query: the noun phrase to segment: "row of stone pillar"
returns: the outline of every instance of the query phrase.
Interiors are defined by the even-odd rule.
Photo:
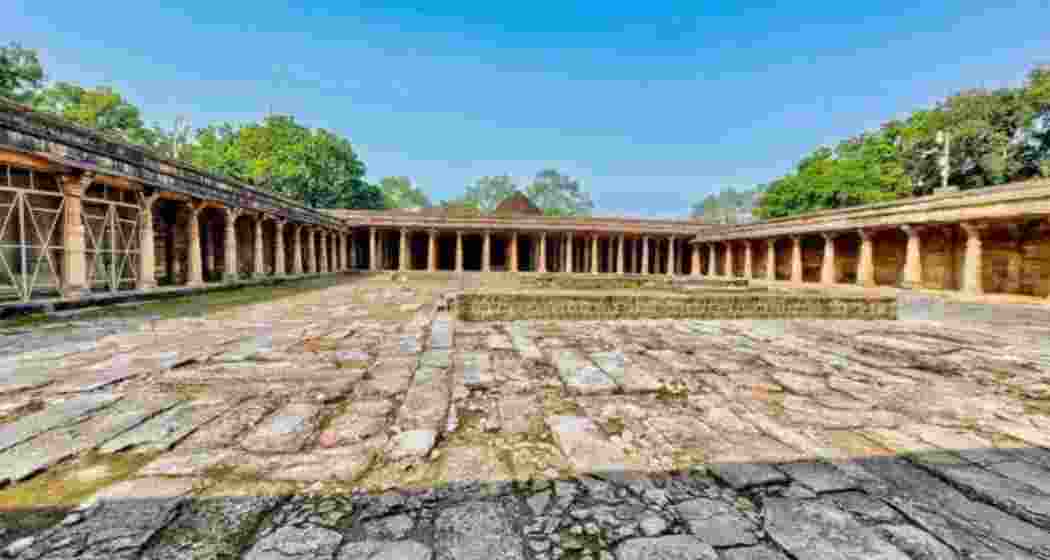
[[[610,237],[608,262],[612,273],[625,274],[625,249],[627,240],[624,234]],[[411,260],[409,239],[414,230],[402,227],[399,231],[399,249],[398,270],[409,271]],[[381,270],[382,266],[379,259],[381,240],[378,236],[379,228],[369,228],[368,246],[369,268],[374,271]],[[584,238],[590,241],[589,251],[584,246],[584,262],[589,261],[589,273],[599,273],[599,235],[589,235]],[[536,272],[547,272],[547,239],[557,234],[542,232],[533,235],[538,239]],[[427,271],[437,271],[437,241],[439,230],[426,230],[428,235],[427,250]],[[518,249],[519,232],[509,232],[508,271],[520,272]],[[562,233],[565,242],[562,247],[568,246],[570,250],[563,250],[564,255],[563,272],[574,272],[574,232]],[[648,236],[642,236],[639,251],[640,274],[650,274],[649,246],[654,239]],[[482,231],[482,256],[481,271],[491,272],[491,231]],[[455,231],[456,240],[454,271],[464,271],[463,238],[467,232]],[[666,275],[675,274],[675,236],[668,236],[669,243],[666,253]],[[351,240],[351,253],[356,255],[356,248]],[[699,261],[694,254],[694,263]],[[694,264],[693,271],[699,267]]]
[[[698,246],[707,245],[710,251],[706,276],[735,278],[734,255],[734,244],[744,244],[743,278],[753,279],[752,254],[752,241],[766,243],[765,280],[776,281],[775,269],[776,257],[775,245],[779,238],[767,238],[760,240],[729,240],[694,244],[694,264],[692,268],[694,274],[701,275]],[[964,292],[982,293],[981,263],[982,259],[982,234],[986,229],[986,225],[964,222],[959,224],[966,235],[966,242],[962,280]],[[919,287],[922,283],[922,252],[921,235],[927,226],[907,224],[898,227],[908,235],[905,256],[903,287]],[[876,229],[859,227],[856,231],[860,238],[859,257],[857,263],[856,284],[865,287],[875,287],[874,236]],[[822,257],[820,283],[827,285],[835,284],[835,240],[843,231],[819,232],[825,241]],[[791,242],[791,261],[790,283],[803,283],[802,235],[787,235]],[[717,248],[719,244],[724,245],[724,275],[718,276],[717,271]]]
[[[284,220],[260,214],[254,223],[254,242],[253,277],[263,277],[265,273],[262,227],[264,219],[273,219],[276,225],[274,240],[274,276],[329,273],[328,242],[334,250],[333,272],[349,269],[350,263],[344,256],[348,233],[315,226],[292,223],[294,244],[292,268],[288,270],[285,260],[284,229],[288,223]],[[86,175],[81,177],[63,176],[62,183],[65,200],[63,210],[63,295],[67,297],[79,297],[89,292],[87,269],[85,232],[82,211],[82,194],[91,184],[93,176]],[[153,207],[160,197],[155,194],[141,194],[139,201],[139,254],[137,288],[150,289],[157,287],[155,272],[156,262],[155,256]],[[208,206],[203,201],[186,203],[189,213],[187,286],[199,286],[204,284],[200,224],[201,213]],[[243,210],[225,208],[226,216],[224,250],[224,261],[228,263],[224,280],[231,281],[238,279],[236,266],[238,249],[235,222]],[[306,246],[308,257],[304,262],[302,238],[304,233],[310,238]]]

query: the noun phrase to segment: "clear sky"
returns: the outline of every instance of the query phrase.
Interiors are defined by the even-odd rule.
[[[685,216],[691,203],[725,186],[748,187],[785,173],[804,153],[929,104],[959,89],[1019,84],[1032,65],[1050,62],[1050,0],[917,2],[890,0],[867,2],[643,1],[428,1],[413,7],[401,2],[183,0],[179,2],[16,0],[0,15],[0,41],[14,40],[39,50],[50,79],[115,87],[143,109],[147,119],[170,125],[176,113],[188,115],[196,127],[220,120],[259,120],[270,106],[309,125],[331,129],[350,138],[366,163],[372,181],[387,175],[409,175],[435,200],[456,197],[478,176],[506,173],[523,179],[551,166],[580,179],[591,192],[599,213],[662,217]]]

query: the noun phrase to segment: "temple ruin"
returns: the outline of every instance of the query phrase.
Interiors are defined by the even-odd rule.
[[[1050,181],[1040,180],[815,213],[736,226],[706,224],[689,220],[660,220],[605,217],[567,218],[542,216],[524,196],[512,198],[491,214],[451,210],[404,211],[318,210],[228,178],[219,177],[102,136],[53,116],[4,101],[0,108],[0,304],[75,299],[91,294],[157,290],[170,286],[202,288],[255,278],[292,277],[350,271],[500,272],[546,274],[654,276],[746,280],[753,285],[830,288],[852,286],[914,288],[1048,297],[1050,287]]]

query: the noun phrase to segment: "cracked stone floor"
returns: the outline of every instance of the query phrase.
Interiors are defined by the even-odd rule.
[[[181,318],[81,321],[69,329],[0,327],[0,418],[0,555],[15,558],[404,559],[551,559],[1050,558],[1050,309],[953,305],[942,321],[669,321],[463,323],[441,308],[443,296],[463,286],[430,278],[397,282],[386,277],[347,277],[329,286]],[[45,341],[10,351],[33,336]]]

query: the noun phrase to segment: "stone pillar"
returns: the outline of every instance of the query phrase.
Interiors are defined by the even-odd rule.
[[[482,268],[483,272],[491,272],[491,232],[487,230],[483,232],[482,255]]]
[[[859,285],[866,287],[876,287],[874,266],[873,237],[874,233],[869,230],[859,229],[858,232],[861,238],[861,242],[857,274],[857,281]]]
[[[709,274],[708,276],[713,278],[718,276],[717,269],[717,243],[713,242],[709,244]]]
[[[406,227],[400,230],[399,245],[399,271],[405,271],[409,270],[409,263],[410,261],[408,251],[408,241],[409,233]]]
[[[376,228],[369,228],[369,240],[368,244],[369,256],[369,270],[374,271],[380,270],[377,262],[376,247],[377,240],[376,239]]]
[[[775,247],[776,241],[774,238],[765,240],[767,245],[766,268],[766,279],[769,281],[776,281],[776,276],[775,272],[776,270]]]
[[[725,271],[724,277],[728,278],[734,278],[734,259],[732,242],[727,241],[724,243],[725,249],[724,261]]]
[[[753,259],[752,242],[749,240],[744,240],[745,253],[744,256],[744,277],[749,280],[751,280],[753,276]]]
[[[278,277],[286,276],[286,272],[284,238],[284,229],[286,222],[283,220],[275,220],[275,229],[274,260],[275,264],[274,269],[274,275]]]
[[[153,207],[158,197],[157,193],[147,196],[143,195],[140,200],[140,214],[139,263],[137,288],[141,290],[147,290],[155,288],[157,284],[155,276],[156,263],[155,258]]]
[[[312,227],[308,227],[307,232],[307,258],[306,262],[307,266],[307,272],[310,274],[315,274],[319,271],[318,267],[316,235],[316,230]]]
[[[293,275],[301,275],[304,273],[303,262],[303,256],[302,233],[303,226],[299,224],[294,224],[293,229]]]
[[[61,176],[64,199],[63,222],[63,246],[62,297],[75,299],[90,294],[90,289],[87,279],[87,264],[85,230],[82,213],[82,192],[91,185],[94,175],[89,173],[79,177],[65,175]]]
[[[699,276],[701,272],[700,269],[701,262],[700,257],[700,250],[698,244],[691,244],[691,268],[690,272],[692,276]]]
[[[641,237],[642,245],[642,251],[641,270],[641,274],[646,275],[650,274],[649,249],[649,238],[645,236]]]
[[[565,272],[569,273],[573,273],[574,251],[573,232],[567,233],[565,256]]]
[[[599,254],[598,239],[597,235],[591,235],[590,272],[593,274],[598,274],[599,270]]]
[[[824,232],[822,235],[824,239],[824,248],[822,260],[821,275],[821,283],[825,285],[831,285],[836,282],[835,265],[835,245],[834,241],[837,236],[837,232]]]
[[[455,268],[456,272],[463,272],[463,251],[462,232],[457,230],[456,235],[455,260]]]
[[[801,243],[801,236],[796,235],[791,237],[792,243],[792,251],[791,282],[799,284],[803,283],[803,265]]]
[[[330,273],[335,271],[334,258],[333,254],[335,250],[333,242],[333,235],[331,231],[322,229],[320,233],[321,238],[322,270],[326,273]]]
[[[540,237],[538,262],[537,271],[541,273],[547,272],[546,263],[546,236],[547,238],[546,232],[541,232]]]
[[[330,250],[332,266],[331,272],[342,272],[342,252],[343,246],[341,242],[341,232],[335,231],[330,234]]]
[[[188,267],[188,274],[187,285],[193,287],[201,286],[204,284],[203,279],[203,268],[200,233],[200,215],[203,209],[203,205],[198,202],[189,204],[190,216],[189,222]]]
[[[253,243],[254,247],[253,256],[253,276],[258,278],[264,276],[265,272],[264,263],[263,230],[263,222],[264,218],[261,214],[255,217]]]
[[[358,264],[356,236],[352,230],[347,233],[347,240],[349,252],[349,261],[347,265],[347,270],[355,270]]]
[[[625,274],[625,236],[622,234],[617,237],[617,254],[616,273],[620,275]]]
[[[432,229],[428,231],[428,266],[427,268],[429,272],[435,272],[437,269],[437,231]]]
[[[318,231],[319,251],[318,259],[319,263],[318,272],[326,275],[329,271],[328,244],[328,233],[326,230],[322,229]]]
[[[673,276],[675,272],[675,237],[671,236],[668,240],[667,265],[666,274],[669,276]]]
[[[238,280],[238,258],[236,230],[236,219],[240,215],[241,211],[237,209],[225,208],[224,241],[224,273],[223,277],[225,282],[232,282]]]
[[[518,236],[517,232],[512,232],[511,238],[509,255],[510,259],[510,272],[519,272],[518,261]]]
[[[351,267],[349,240],[349,232],[344,231],[340,233],[340,239],[339,243],[340,247],[340,271],[349,271]]]
[[[921,234],[924,228],[922,226],[908,225],[902,225],[901,228],[907,234],[906,259],[904,269],[903,287],[909,289],[920,288],[922,283]]]
[[[966,234],[966,242],[963,269],[963,292],[970,294],[983,294],[982,264],[982,240],[981,236],[985,228],[982,224],[963,222],[959,224]]]

